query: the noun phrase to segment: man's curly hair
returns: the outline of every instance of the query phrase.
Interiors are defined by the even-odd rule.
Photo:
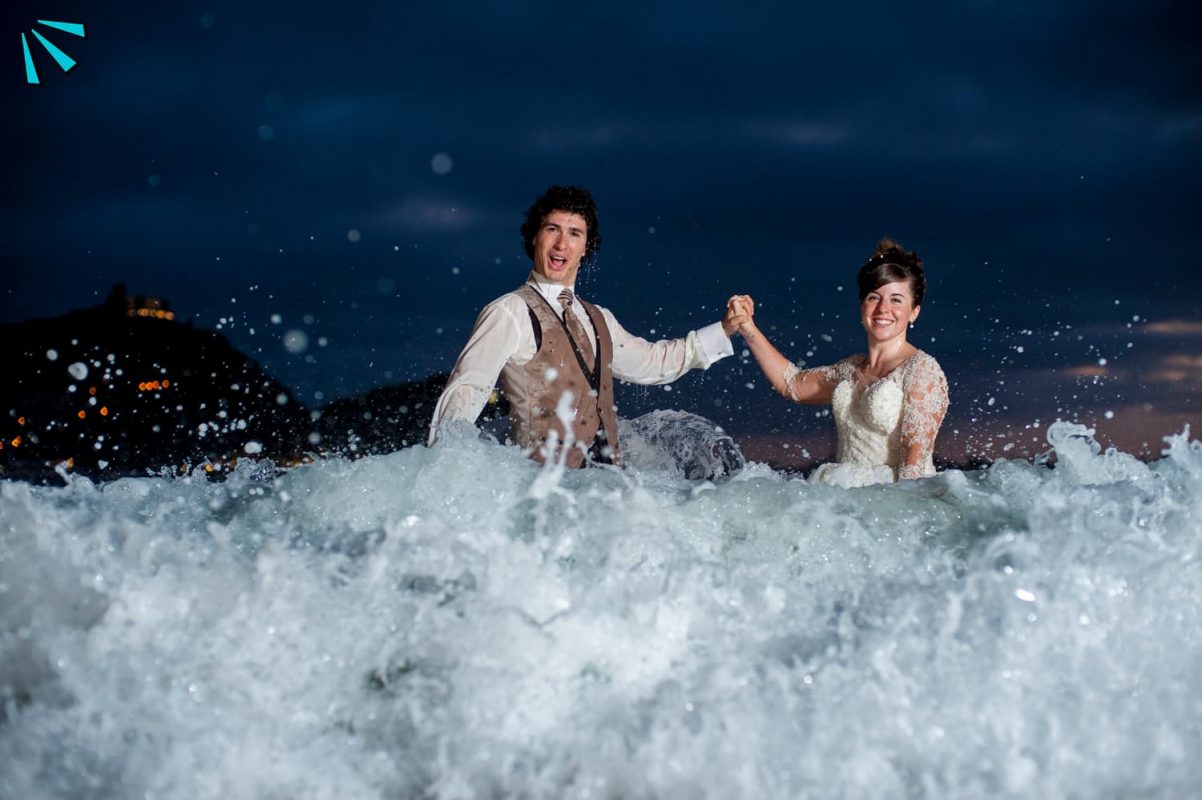
[[[602,241],[595,203],[591,194],[586,188],[575,186],[553,186],[548,189],[526,210],[521,232],[526,255],[533,260],[534,254],[534,241],[547,216],[554,211],[560,211],[578,214],[585,220],[587,227],[587,239],[582,263],[591,264],[594,260]]]

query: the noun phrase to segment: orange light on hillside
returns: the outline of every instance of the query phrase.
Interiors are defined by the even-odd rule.
[[[162,386],[163,388],[167,388],[170,386],[170,382],[167,378],[162,381]]]
[[[94,396],[97,394],[97,387],[93,386],[89,388],[89,395]]]
[[[12,447],[20,447],[22,443],[22,437],[19,436],[12,438],[11,443]]]
[[[103,416],[107,416],[109,412],[107,408],[107,406],[103,406],[99,409],[99,413]]]
[[[126,313],[130,316],[135,316],[168,320],[173,320],[175,316],[174,312],[160,309],[142,308],[132,309]]]
[[[24,426],[26,423],[26,418],[23,416],[19,417],[17,421],[19,425]]]
[[[84,410],[80,410],[77,414],[78,418],[82,420],[82,419],[86,418],[86,411]]]

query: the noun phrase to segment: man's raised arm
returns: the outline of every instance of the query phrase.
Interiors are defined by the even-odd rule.
[[[642,385],[671,383],[693,368],[706,369],[716,361],[733,354],[733,347],[722,321],[688,333],[684,338],[651,342],[631,334],[624,329],[607,309],[601,309],[610,328],[613,344],[613,367],[615,378]]]

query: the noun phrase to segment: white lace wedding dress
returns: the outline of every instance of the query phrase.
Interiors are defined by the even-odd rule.
[[[864,380],[858,371],[868,358],[862,354],[844,359],[833,365],[804,370],[792,367],[784,371],[785,384],[794,400],[794,377],[816,372],[826,381],[833,384],[832,409],[838,436],[838,462],[823,465],[810,476],[810,482],[852,487],[934,475],[932,455],[936,436],[949,403],[946,378],[936,360],[924,352],[918,351],[887,375],[875,380]],[[903,463],[906,453],[912,453],[911,463]]]

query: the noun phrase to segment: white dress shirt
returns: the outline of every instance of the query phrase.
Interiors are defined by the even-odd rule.
[[[457,360],[447,384],[435,408],[428,442],[433,443],[438,427],[457,421],[475,422],[487,401],[504,365],[509,362],[519,365],[527,363],[536,355],[537,347],[527,305],[518,294],[510,292],[491,302],[480,313],[467,343]],[[613,347],[613,376],[625,382],[648,385],[671,383],[693,368],[705,369],[720,359],[733,354],[733,347],[719,322],[691,332],[685,338],[651,342],[628,333],[607,309],[597,306],[610,331]],[[564,286],[543,281],[540,275],[532,271],[526,282],[539,291],[558,315],[563,313],[558,297]],[[570,309],[581,321],[586,331],[593,331],[592,324],[580,303],[573,303]],[[595,340],[591,335],[581,346],[592,352]]]

